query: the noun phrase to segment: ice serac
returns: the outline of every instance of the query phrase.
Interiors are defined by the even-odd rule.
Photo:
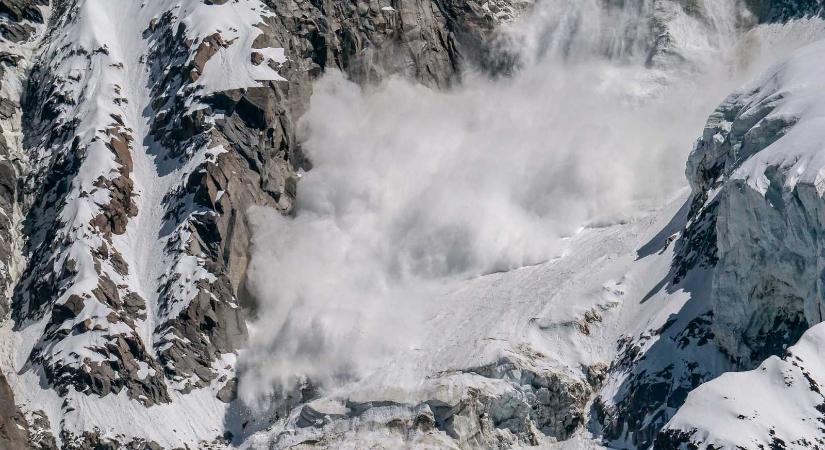
[[[693,392],[659,438],[668,443],[734,446],[789,445],[798,448],[814,448],[823,442],[818,425],[824,418],[819,384],[823,372],[817,361],[823,309],[822,278],[822,238],[825,224],[822,144],[825,140],[822,124],[825,119],[825,85],[821,76],[825,46],[821,41],[800,50],[749,87],[729,97],[712,116],[704,133],[688,162],[688,174],[700,208],[715,208],[716,262],[711,295],[715,317],[712,327],[719,347],[742,368],[752,368],[769,358],[752,372],[725,375]],[[725,409],[717,424],[706,423],[699,411],[715,394]],[[787,410],[774,409],[771,396],[783,396]],[[762,401],[739,391],[743,386],[753,386]]]
[[[714,223],[715,244],[710,252],[716,263],[713,279],[714,332],[721,348],[741,364],[753,366],[771,355],[780,354],[809,327],[822,321],[822,257],[819,251],[823,226],[821,133],[816,131],[822,120],[821,42],[800,50],[788,61],[777,66],[755,84],[729,97],[711,117],[702,138],[690,156],[687,170],[694,192],[694,205],[697,211],[715,210],[706,218]]]

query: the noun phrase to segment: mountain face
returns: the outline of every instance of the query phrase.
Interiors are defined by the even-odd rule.
[[[0,449],[351,448],[817,448],[824,446],[821,352],[822,292],[822,116],[825,24],[819,2],[706,0],[565,1],[350,0],[0,0],[0,312],[3,318],[0,349]],[[296,383],[278,386],[249,374],[258,365],[278,364],[277,342],[291,342],[288,328],[274,331],[275,344],[250,347],[268,326],[266,297],[248,281],[257,253],[279,241],[274,223],[302,218],[302,179],[325,168],[311,153],[313,95],[335,95],[349,82],[363,95],[403,81],[459,102],[465,85],[538,87],[559,78],[519,75],[554,71],[569,70],[578,85],[592,79],[574,75],[605,69],[591,90],[607,109],[615,102],[632,113],[664,97],[670,110],[692,114],[691,98],[717,105],[709,79],[731,94],[712,112],[687,159],[687,188],[670,193],[655,206],[622,211],[622,219],[600,223],[594,213],[558,242],[563,251],[522,267],[441,277],[413,309],[422,316],[414,349],[394,348],[376,369],[323,381],[308,374]],[[254,270],[284,286],[303,269],[286,265],[269,274],[264,261]],[[610,137],[654,151],[650,138],[621,132]],[[296,352],[311,355],[322,343],[299,340]],[[631,72],[615,98],[604,85]],[[321,285],[347,264],[313,274]],[[249,211],[263,208],[273,215],[251,220]],[[588,112],[594,134],[607,127]],[[403,159],[400,149],[386,145],[391,158]],[[560,97],[535,100],[567,106]],[[238,392],[265,392],[254,401]],[[450,240],[465,240],[460,229]]]
[[[3,2],[4,72],[4,145],[3,304],[13,335],[21,337],[14,370],[52,391],[59,415],[36,399],[30,404],[44,421],[35,447],[145,446],[143,439],[120,441],[99,436],[113,430],[99,430],[88,408],[98,409],[92,398],[122,398],[154,415],[152,408],[208,388],[206,407],[219,416],[233,396],[232,354],[243,345],[246,335],[244,308],[254,305],[242,289],[248,262],[249,232],[244,212],[252,205],[267,206],[287,214],[293,209],[298,169],[310,168],[295,137],[295,121],[307,107],[312,81],[328,68],[338,68],[365,82],[396,72],[435,86],[446,86],[456,79],[463,58],[462,45],[478,50],[497,22],[512,19],[521,5],[449,5],[414,1],[395,8],[377,3],[224,2],[199,0],[184,2],[56,2],[50,5],[24,1]],[[189,442],[224,440],[224,431],[208,427],[191,431]],[[9,440],[27,441],[15,428],[19,412],[8,411]]]
[[[821,227],[821,185],[818,122],[822,117],[819,104],[822,88],[820,63],[808,61],[823,50],[820,42],[795,53],[792,58],[773,68],[763,79],[728,98],[712,117],[688,164],[696,197],[704,198],[704,209],[718,202],[717,226],[719,256],[713,280],[714,333],[721,349],[730,355],[738,355],[737,363],[755,371],[727,374],[692,391],[663,434],[672,446],[674,440],[695,445],[813,448],[822,445],[822,417],[821,370],[816,365],[822,347],[817,334],[822,320],[820,290],[818,238]],[[710,391],[717,394],[714,400],[725,412],[711,424],[691,427],[706,420],[698,414]],[[761,242],[757,251],[739,243],[751,240]],[[749,386],[760,393],[758,400],[741,388]],[[786,399],[771,405],[769,398]]]

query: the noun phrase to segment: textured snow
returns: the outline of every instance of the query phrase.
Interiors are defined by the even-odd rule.
[[[541,368],[583,379],[586,367],[598,363],[608,364],[614,358],[616,339],[659,327],[690,298],[682,291],[669,294],[663,291],[643,301],[653,286],[668,274],[673,247],[672,242],[640,260],[635,251],[656,239],[684,202],[684,191],[662,208],[647,212],[620,224],[585,228],[566,241],[564,255],[542,264],[447,283],[429,293],[433,296],[416,305],[423,315],[423,328],[417,330],[422,338],[383,362],[381,368],[358,380],[330,391],[321,401],[335,409],[343,401],[367,402],[377,400],[414,404],[428,400],[456,401],[467,388],[480,389],[491,394],[513,388],[509,382],[461,373],[466,369],[495,363],[505,357],[521,358],[526,354],[542,355],[534,363]],[[586,312],[596,309],[602,317],[602,323],[595,324],[589,334],[581,333],[579,323]],[[289,419],[272,430],[255,436],[248,442],[249,448],[261,445],[289,425]],[[546,448],[600,448],[586,437],[579,437],[565,447],[545,441]],[[297,430],[296,442],[308,437]]]
[[[821,324],[812,327],[781,357],[772,356],[752,371],[726,374],[701,386],[689,394],[686,402],[668,424],[667,429],[687,431],[693,441],[725,448],[757,448],[783,446],[790,448],[817,448],[825,443],[822,424],[825,401],[821,390],[825,382],[825,368],[823,354],[825,347],[825,326]],[[750,187],[766,197],[770,206],[783,210],[781,196],[770,192],[793,193],[795,187],[812,184],[819,198],[807,200],[808,213],[818,215],[815,202],[822,200],[825,169],[825,80],[825,41],[818,41],[794,53],[733,97],[745,106],[738,119],[751,126],[746,135],[757,136],[752,142],[767,134],[778,138],[755,155],[742,151],[746,159],[730,178],[736,180],[745,180]],[[812,324],[821,321],[821,295],[817,287],[813,293],[805,298],[807,315]],[[780,279],[794,280],[778,262],[772,269]],[[757,203],[751,205],[766,223],[777,219],[759,210],[766,208]],[[788,222],[785,227],[792,228],[798,219],[788,212],[782,219]],[[792,250],[798,246],[797,239],[791,233],[785,243]],[[785,125],[779,132],[770,128],[771,120]],[[779,176],[767,177],[768,169],[777,170]],[[727,221],[744,220],[734,213]],[[758,112],[765,110],[765,104],[772,108],[768,115]],[[802,258],[798,251],[788,256]],[[808,230],[815,235],[819,230]],[[772,186],[779,181],[782,186]]]
[[[186,26],[186,38],[196,43],[218,31],[228,45],[210,59],[196,83],[201,95],[223,90],[259,86],[261,81],[283,80],[268,64],[252,65],[250,57],[255,39],[262,31],[256,27],[272,14],[262,2],[253,0],[230,1],[223,5],[209,5],[200,0],[171,0],[140,2],[129,0],[80,0],[61,18],[60,35],[52,38],[49,47],[42,49],[58,82],[54,88],[75,101],[60,105],[58,123],[79,120],[75,131],[79,144],[87,149],[59,217],[64,225],[60,233],[72,239],[54,266],[57,271],[70,262],[78,271],[77,280],[56,302],[61,303],[76,293],[87,298],[99,279],[91,253],[104,241],[90,228],[90,222],[110,200],[109,190],[93,186],[99,177],[110,180],[119,176],[119,165],[105,144],[114,114],[122,119],[132,140],[130,144],[134,166],[132,174],[139,214],[129,221],[125,235],[113,236],[113,245],[130,267],[128,276],[121,276],[104,260],[101,269],[116,285],[134,288],[147,302],[147,320],[137,322],[137,332],[149,352],[154,353],[154,342],[165,337],[154,335],[157,324],[179,313],[195,294],[196,280],[215,280],[196,256],[175,257],[166,252],[168,233],[162,233],[163,218],[162,197],[174,187],[185,182],[189,174],[225,151],[220,145],[193,149],[185,163],[171,170],[161,164],[144,115],[151,97],[146,54],[151,50],[143,32],[170,10],[174,20]],[[98,428],[104,437],[140,437],[153,440],[170,449],[185,444],[196,447],[223,434],[227,405],[216,398],[221,382],[186,394],[171,390],[172,403],[147,407],[123,393],[100,398],[72,391],[65,400],[44,385],[42,372],[26,365],[26,359],[41,337],[49,315],[42,320],[26,324],[20,331],[10,330],[8,322],[3,330],[3,367],[25,414],[44,409],[57,439],[62,429],[75,433]],[[95,348],[102,346],[113,335],[134,333],[126,323],[109,324],[106,318],[111,310],[99,302],[88,301],[76,318],[63,324],[68,328],[88,319],[92,327],[98,324],[105,330],[78,334],[45,345],[44,351],[50,361],[77,367],[104,358]],[[178,302],[159,312],[157,303],[159,282],[176,271],[180,277],[174,287]],[[286,62],[284,48],[254,49],[274,64]],[[50,157],[66,148],[41,148],[34,166],[48,164]],[[232,376],[224,367],[234,365],[234,355],[224,355],[213,367],[220,374]],[[188,244],[189,235],[184,224],[176,234],[178,251]],[[2,125],[11,143],[20,140],[14,133],[20,127]],[[8,70],[3,90],[20,90],[20,83],[10,79]],[[145,363],[139,363],[139,376],[148,376],[153,372]]]
[[[688,431],[698,430],[692,434],[693,439],[704,444],[725,448],[769,446],[778,439],[794,448],[806,448],[814,443],[822,444],[825,440],[825,433],[822,428],[822,412],[825,402],[821,389],[825,386],[825,325],[820,324],[809,329],[800,341],[789,349],[786,357],[770,357],[756,369],[747,372],[727,373],[701,386],[690,393],[685,404],[668,424],[667,428]]]
[[[251,63],[250,54],[254,41],[262,32],[257,26],[273,14],[261,0],[240,0],[227,2],[221,5],[206,5],[200,0],[178,1],[178,13],[186,27],[187,36],[197,41],[216,32],[220,32],[224,40],[231,43],[227,48],[221,47],[216,55],[209,59],[197,84],[204,87],[204,94],[260,85],[259,81],[278,80],[286,80],[267,64],[255,65]],[[255,49],[275,63],[284,63],[286,59],[283,48]],[[155,1],[147,3],[152,6]]]
[[[788,174],[782,187],[790,190],[800,183],[814,185],[821,196],[825,191],[825,154],[822,150],[825,139],[825,79],[822,75],[825,71],[825,42],[819,41],[798,51],[788,60],[779,64],[764,77],[756,81],[751,87],[754,92],[747,103],[745,115],[752,111],[758,111],[760,106],[773,103],[777,105],[765,118],[755,116],[753,120],[777,121],[789,124],[787,132],[766,148],[748,160],[733,174],[732,178],[746,179],[752,187],[765,194],[772,183],[764,173],[769,166],[778,167]],[[748,133],[759,134],[759,123]]]

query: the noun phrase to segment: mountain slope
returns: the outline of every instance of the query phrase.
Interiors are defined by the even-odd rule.
[[[786,20],[820,11],[817,2],[742,2],[734,0],[496,1],[88,0],[0,0],[0,127],[0,313],[6,318],[0,327],[0,447],[7,448],[512,448],[517,446],[644,448],[707,446],[815,446],[819,413],[817,332],[821,321],[820,256],[820,179],[821,43],[809,46],[729,98],[713,113],[687,163],[690,188],[638,199],[670,175],[671,143],[683,148],[719,95],[784,53],[825,36],[821,19]],[[746,384],[777,398],[790,391],[795,401],[779,413],[736,392]],[[484,236],[501,250],[475,265],[473,237]],[[356,250],[331,263],[315,257],[343,242]],[[382,249],[389,263],[362,258],[358,246]],[[368,118],[353,138],[344,129],[355,114]],[[351,207],[325,209],[312,201],[326,195]],[[381,304],[369,296],[383,291],[408,303]],[[537,140],[526,124],[555,133]],[[705,412],[731,392],[718,416]],[[427,116],[431,130],[414,128],[419,116]],[[397,93],[417,97],[393,106]],[[407,151],[411,138],[427,148]],[[474,203],[460,204],[465,187]],[[502,135],[506,144],[485,152]],[[406,234],[393,227],[413,222]]]
[[[715,277],[720,343],[729,354],[760,363],[767,351],[777,355],[764,361],[754,371],[725,375],[693,392],[662,434],[671,447],[682,441],[697,445],[754,448],[760,445],[813,449],[821,445],[822,397],[819,386],[824,372],[819,365],[822,299],[819,273],[822,191],[822,102],[821,57],[825,48],[820,41],[801,50],[756,82],[728,99],[711,121],[691,160],[698,186],[714,184],[714,194],[727,214],[716,229],[731,237],[719,241],[720,264],[728,268]],[[721,410],[711,423],[701,411],[707,410],[708,401],[718,402]],[[754,254],[745,243],[759,241],[759,253]]]

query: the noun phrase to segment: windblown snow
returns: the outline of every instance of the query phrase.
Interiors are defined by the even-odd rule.
[[[611,363],[617,339],[660,327],[689,294],[677,292],[640,302],[666,275],[672,255],[665,244],[662,256],[637,259],[635,253],[673,217],[681,203],[664,208],[684,188],[684,161],[708,114],[729,92],[787,51],[822,36],[823,26],[820,20],[803,20],[780,28],[765,25],[743,34],[737,27],[742,9],[736,2],[704,1],[707,22],[687,15],[676,5],[665,14],[674,57],[661,53],[658,64],[650,64],[646,17],[655,6],[646,2],[629,2],[626,7],[607,11],[599,2],[546,2],[501,38],[523,57],[525,67],[510,80],[494,80],[470,76],[460,88],[444,94],[396,78],[376,87],[361,88],[333,72],[318,83],[310,110],[304,118],[305,145],[314,167],[302,177],[296,218],[256,210],[252,289],[264,300],[250,350],[240,357],[246,380],[240,392],[253,404],[272,382],[282,390],[304,379],[334,386],[333,395],[366,385],[378,391],[373,400],[441,373],[483,366],[524,348],[543,353],[549,365],[581,378],[583,367]],[[609,315],[596,338],[578,335],[575,323],[591,315]],[[644,233],[637,228],[651,221],[658,225]]]

